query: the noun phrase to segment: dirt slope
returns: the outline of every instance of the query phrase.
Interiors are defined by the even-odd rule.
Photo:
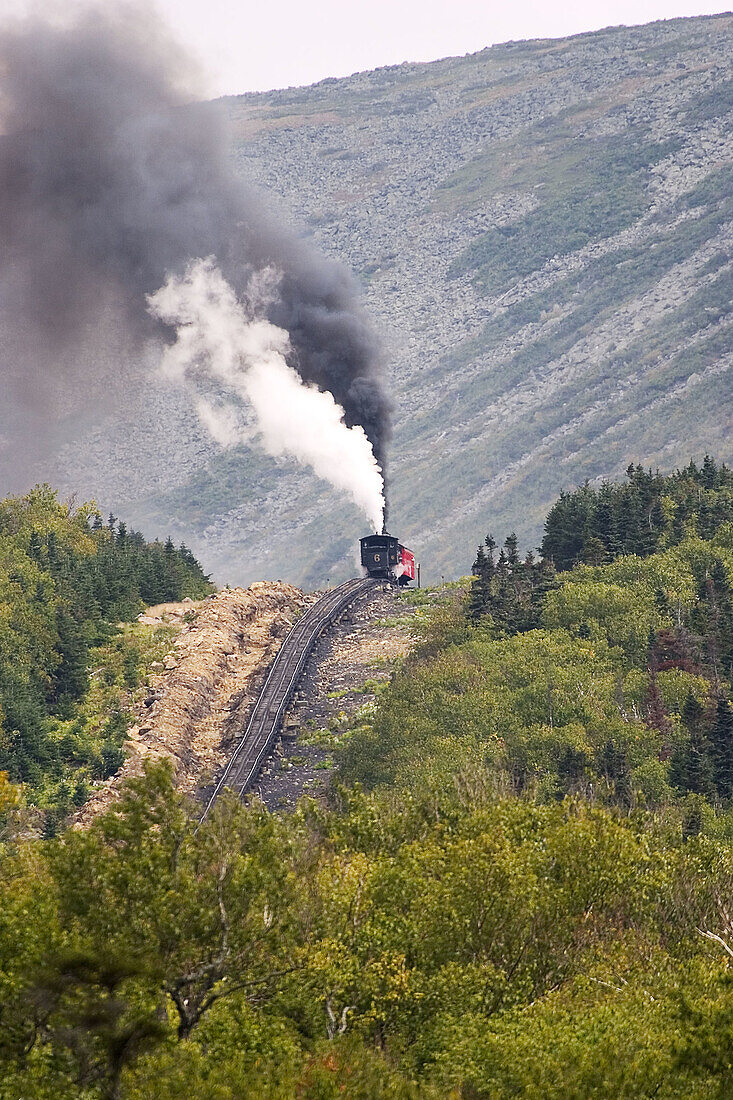
[[[263,674],[273,658],[292,623],[312,599],[290,585],[278,582],[258,582],[247,588],[226,589],[199,605],[165,605],[147,610],[144,621],[182,621],[182,629],[164,663],[164,669],[152,685],[137,724],[130,728],[126,747],[130,755],[118,773],[99,788],[78,814],[75,823],[81,827],[90,822],[113,801],[124,779],[140,774],[145,760],[165,758],[171,760],[179,788],[192,793],[226,762],[228,745],[242,724]]]

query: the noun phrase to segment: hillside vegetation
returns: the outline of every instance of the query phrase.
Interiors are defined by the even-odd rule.
[[[204,596],[213,588],[186,546],[176,549],[171,541],[150,543],[112,515],[104,525],[94,505],[75,507],[60,502],[50,487],[39,486],[26,496],[0,501],[0,768],[14,782],[26,783],[31,799],[45,809],[46,827],[52,829],[59,817],[87,799],[90,781],[103,779],[121,766],[130,700],[151,662],[162,657],[172,640],[165,627],[154,631],[131,624],[144,605]]]
[[[619,554],[644,556],[654,551],[679,545],[687,536],[694,534],[711,540],[717,531],[733,522],[733,476],[729,468],[718,465],[707,455],[700,468],[693,463],[669,476],[644,470],[640,465],[627,467],[625,484],[602,483],[597,489],[587,484],[573,493],[562,493],[547,516],[541,550],[544,557],[560,569],[567,569],[581,561],[598,565]]]
[[[667,472],[710,450],[731,461],[731,252],[733,245],[733,23],[730,14],[610,29],[563,40],[507,43],[462,58],[397,66],[316,85],[227,99],[236,163],[315,243],[359,273],[369,311],[384,335],[385,360],[397,409],[391,478],[392,528],[419,553],[426,578],[465,573],[489,509],[496,530],[516,530],[522,548],[537,546],[547,510],[561,490],[622,475],[631,460]],[[363,520],[305,473],[243,449],[223,454],[192,433],[190,412],[176,412],[172,396],[157,392],[146,400],[161,429],[129,428],[130,458],[105,464],[111,475],[92,472],[109,442],[105,432],[87,449],[75,447],[68,479],[75,485],[83,470],[96,495],[128,500],[136,524],[179,532],[227,580],[279,577],[308,584],[351,573],[354,540]]]
[[[6,1096],[133,1100],[187,1096],[192,1100],[295,1099],[487,1100],[646,1097],[709,1100],[729,1096],[733,1087],[730,896],[733,885],[733,525],[729,519],[731,470],[710,460],[662,479],[633,466],[625,483],[565,496],[549,513],[546,538],[556,539],[562,515],[586,514],[583,543],[558,564],[519,555],[516,537],[481,542],[472,582],[403,595],[417,607],[416,647],[377,699],[358,714],[342,738],[340,774],[327,805],[306,800],[281,818],[225,798],[202,825],[161,764],[129,783],[121,801],[86,830],[43,841],[23,841],[24,791],[5,783],[0,789],[3,831],[0,870],[1,1095]],[[606,545],[614,503],[639,498],[654,535],[628,553]],[[632,522],[613,537],[637,538]]]
[[[559,499],[547,515],[544,560],[519,557],[515,535],[500,549],[490,534],[479,548],[474,566],[475,580],[465,600],[428,619],[418,658],[393,684],[373,722],[352,737],[344,753],[344,775],[371,788],[386,783],[404,787],[422,783],[425,768],[447,778],[462,771],[516,795],[528,791],[541,801],[577,794],[627,809],[676,810],[678,822],[728,805],[733,796],[733,713],[730,706],[733,664],[733,471],[707,457],[701,469],[693,465],[664,478],[631,466],[626,485],[604,484],[597,493],[586,487]]]

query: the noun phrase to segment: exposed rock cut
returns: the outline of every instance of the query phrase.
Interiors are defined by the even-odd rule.
[[[262,677],[294,621],[312,599],[296,588],[279,582],[258,582],[245,589],[227,589],[201,604],[194,621],[185,626],[164,662],[165,670],[151,687],[138,723],[130,728],[126,745],[129,755],[123,767],[94,794],[76,817],[76,825],[85,826],[113,802],[124,780],[140,774],[146,760],[170,759],[178,787],[191,794],[226,763],[228,745],[244,723]],[[174,613],[160,606],[145,613],[153,621]]]

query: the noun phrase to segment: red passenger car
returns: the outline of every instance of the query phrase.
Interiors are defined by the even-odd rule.
[[[413,552],[400,544],[399,548],[401,557],[402,572],[398,578],[398,584],[404,586],[415,580],[416,575],[415,560]]]

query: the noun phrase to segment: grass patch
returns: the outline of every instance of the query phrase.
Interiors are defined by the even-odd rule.
[[[389,680],[381,679],[369,678],[361,686],[351,689],[356,694],[368,694],[377,695],[381,693],[389,683]]]
[[[335,764],[333,758],[327,758],[317,762],[313,766],[314,770],[330,770],[334,768]]]

